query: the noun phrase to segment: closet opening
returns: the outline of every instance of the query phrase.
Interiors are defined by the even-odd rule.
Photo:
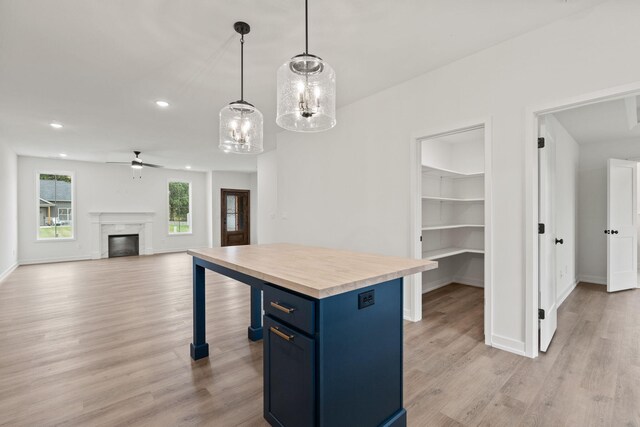
[[[453,130],[429,135],[416,139],[419,156],[418,184],[416,193],[416,225],[420,241],[417,249],[420,257],[439,262],[438,269],[422,273],[419,282],[421,320],[432,328],[453,328],[460,334],[467,335],[478,341],[491,345],[491,304],[490,221],[491,217],[490,168],[490,132],[486,122]]]

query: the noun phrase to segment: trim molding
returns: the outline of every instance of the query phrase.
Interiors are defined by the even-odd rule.
[[[579,281],[577,278],[573,281],[573,284],[568,287],[566,291],[557,298],[557,307],[559,308],[562,304],[568,297],[573,291],[576,287]]]
[[[90,255],[86,255],[84,256],[75,256],[55,258],[32,259],[28,260],[20,260],[18,265],[26,265],[38,264],[55,263],[62,262],[81,261],[90,260],[92,259]]]
[[[18,262],[14,262],[12,265],[7,268],[4,272],[0,273],[0,284],[5,279],[19,266]]]
[[[475,287],[484,288],[484,280],[482,279],[473,278],[467,277],[457,276],[452,279],[453,283],[457,283],[469,286]]]
[[[603,285],[607,286],[607,281],[606,277],[597,276],[585,275],[580,275],[578,278],[578,282],[583,282],[596,284]]]
[[[422,294],[430,292],[454,283],[480,288],[484,288],[484,280],[480,279],[460,277],[447,277],[436,281],[430,282],[426,284],[423,284],[422,290]]]
[[[448,285],[452,283],[453,283],[452,278],[448,277],[446,277],[446,278],[431,282],[424,284],[422,284],[422,294],[430,292]]]
[[[491,338],[491,346],[497,348],[501,350],[507,351],[521,356],[526,356],[525,351],[525,345],[524,341],[520,341],[509,338],[495,334],[493,334]]]
[[[154,254],[176,253],[182,252],[186,252],[190,249],[196,246],[190,246],[192,247],[182,248],[169,248],[157,250],[154,250]]]

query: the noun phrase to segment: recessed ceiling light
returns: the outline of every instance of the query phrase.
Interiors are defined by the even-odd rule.
[[[190,165],[186,165],[185,168],[187,169],[191,169],[191,166]]]
[[[67,157],[67,154],[65,153],[59,153],[59,156],[62,157]]]
[[[156,105],[162,108],[165,108],[169,106],[169,103],[167,101],[159,100],[157,102],[156,100]]]
[[[52,128],[59,129],[63,127],[63,125],[59,123],[53,122],[51,123],[50,124],[50,125]]]

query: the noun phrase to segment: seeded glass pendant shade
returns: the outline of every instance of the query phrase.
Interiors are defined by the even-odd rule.
[[[305,53],[295,56],[280,67],[277,74],[277,86],[278,90],[276,123],[281,127],[288,130],[302,132],[316,132],[330,129],[335,126],[336,79],[334,69],[319,57],[308,53],[308,0],[305,0]]]
[[[249,33],[250,29],[249,25],[243,22],[236,22],[233,27],[241,36],[241,99],[233,102],[221,109],[219,117],[219,148],[226,153],[255,154],[263,152],[263,116],[261,112],[251,104],[245,101],[243,95],[243,57],[244,35]]]

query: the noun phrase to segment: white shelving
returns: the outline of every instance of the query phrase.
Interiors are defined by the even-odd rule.
[[[460,132],[456,132],[421,140],[421,154],[420,183],[413,197],[419,211],[420,245],[417,249],[422,258],[438,262],[438,268],[421,274],[422,292],[429,292],[452,283],[483,287],[487,276],[486,271],[489,266],[486,250],[488,241],[486,237],[489,227],[484,225],[490,213],[489,206],[488,179],[491,174],[485,175],[486,160],[485,141],[485,128],[479,127]]]
[[[428,291],[452,282],[482,286],[484,282],[485,255],[485,215],[484,130],[479,130],[468,133],[422,141],[421,194],[417,195],[421,208],[422,258],[439,262],[439,269],[423,274],[422,279],[423,291]]]
[[[423,196],[422,199],[425,200],[430,201],[453,202],[466,202],[477,203],[484,202],[484,198],[456,198],[450,197],[428,196]]]
[[[480,254],[484,254],[484,250],[480,249],[465,248],[449,247],[450,248],[445,248],[423,252],[423,259],[436,260],[457,255],[462,254],[469,253]]]
[[[456,171],[448,169],[427,165],[422,165],[422,170],[423,174],[428,174],[434,176],[453,178],[470,178],[483,176],[485,172],[478,172],[472,173]]]
[[[449,225],[443,225],[427,226],[422,228],[422,231],[446,230],[450,229],[465,228],[484,228],[484,224],[453,224]]]

